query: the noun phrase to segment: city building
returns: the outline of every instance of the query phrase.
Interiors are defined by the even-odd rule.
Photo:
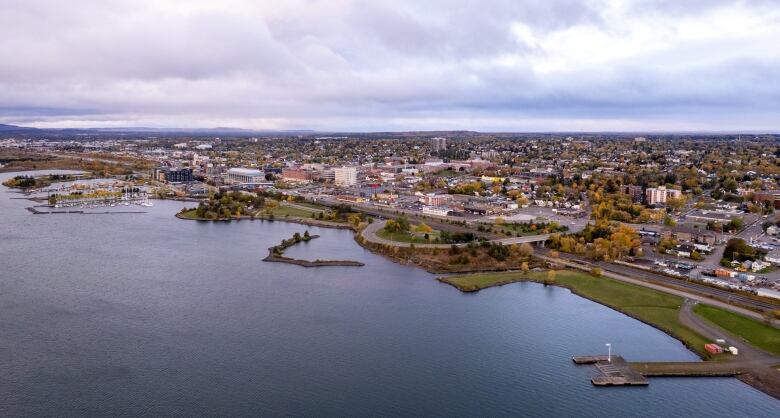
[[[236,183],[247,183],[254,184],[267,182],[266,181],[264,172],[257,169],[239,168],[231,168],[226,172],[226,177],[229,182]]]
[[[176,169],[167,167],[159,167],[154,170],[154,177],[157,181],[169,183],[191,183],[193,180],[193,171],[189,168],[180,168]]]
[[[629,195],[633,201],[637,203],[641,203],[643,199],[644,195],[642,187],[637,185],[623,185],[621,188],[622,193]]]
[[[310,183],[313,179],[313,175],[311,171],[298,169],[283,169],[282,172],[282,179],[285,181],[300,183]]]
[[[451,210],[449,208],[440,206],[422,206],[422,213],[424,214],[438,216],[448,216]]]
[[[450,199],[450,195],[442,194],[428,193],[419,200],[425,205],[430,206],[442,206],[446,204]]]
[[[680,190],[674,189],[668,189],[664,186],[660,186],[656,188],[647,188],[645,193],[646,195],[646,201],[648,205],[665,204],[669,198],[679,198],[682,193]]]
[[[340,167],[338,168],[334,168],[334,181],[336,185],[343,186],[351,186],[357,183],[357,167]]]
[[[447,146],[447,139],[443,137],[435,137],[431,139],[432,147],[432,151],[434,152],[438,152],[446,150]]]

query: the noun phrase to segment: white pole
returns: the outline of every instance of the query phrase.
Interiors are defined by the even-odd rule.
[[[611,362],[611,343],[606,343],[608,344],[604,344],[608,347],[608,362]]]

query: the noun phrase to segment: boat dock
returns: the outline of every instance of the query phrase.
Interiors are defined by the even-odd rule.
[[[649,384],[646,378],[640,373],[633,369],[629,363],[624,360],[621,356],[613,355],[611,356],[580,356],[571,358],[575,364],[594,364],[601,374],[591,379],[592,384],[596,386],[646,386]]]
[[[137,214],[148,213],[145,211],[114,211],[92,212],[87,212],[83,210],[60,210],[42,211],[34,207],[27,207],[26,209],[32,213],[37,215],[44,214],[79,214],[86,215],[109,214]]]
[[[572,358],[574,363],[580,365],[594,365],[601,374],[590,379],[594,386],[645,386],[649,384],[647,377],[734,377],[745,373],[744,362],[719,362],[713,361],[691,362],[627,362],[620,356],[612,354],[611,358],[602,355],[598,356],[576,356]]]

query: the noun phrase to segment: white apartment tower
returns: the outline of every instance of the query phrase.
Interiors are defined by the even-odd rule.
[[[432,151],[435,152],[446,150],[447,144],[447,139],[443,137],[435,137],[431,139],[432,143]]]
[[[664,186],[660,186],[656,188],[646,188],[646,203],[650,205],[661,204],[665,204],[669,198],[679,198],[681,195],[681,191],[676,189],[668,189]]]
[[[334,181],[336,185],[343,186],[351,186],[357,183],[357,167],[341,167],[339,168],[334,168]]]

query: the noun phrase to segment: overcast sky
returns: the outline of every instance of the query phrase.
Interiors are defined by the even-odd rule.
[[[0,0],[0,122],[42,127],[152,126],[157,127],[208,127],[223,126],[266,129],[369,130],[467,129],[487,131],[730,130],[780,130],[780,0],[611,0],[409,0],[291,0],[147,1],[77,0]]]

